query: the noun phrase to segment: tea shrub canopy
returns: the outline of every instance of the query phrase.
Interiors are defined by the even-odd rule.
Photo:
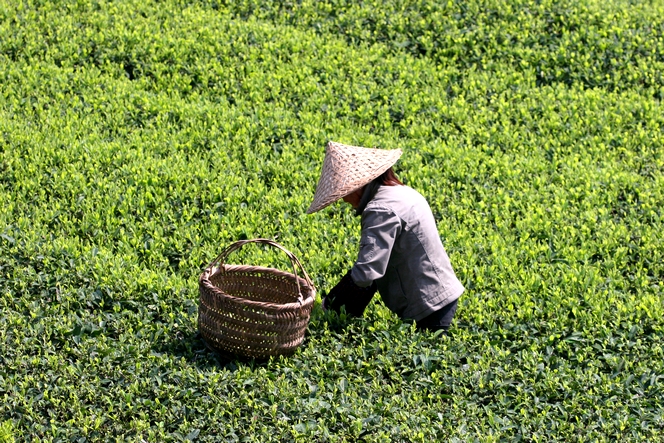
[[[0,355],[0,441],[410,441],[664,441],[664,307],[662,302],[664,174],[664,6],[659,2],[593,1],[298,1],[5,1],[0,1]],[[307,217],[327,141],[405,150],[396,168],[399,176],[428,199],[457,274],[466,287],[450,336],[420,332],[396,317],[376,298],[362,320],[326,314],[316,304],[303,346],[293,356],[264,362],[224,360],[206,349],[197,333],[198,275],[222,248],[241,238],[274,238],[299,257],[321,293],[330,289],[353,263],[359,238],[359,219],[340,203]],[[230,257],[236,262],[290,269],[286,258],[268,248],[247,246]]]

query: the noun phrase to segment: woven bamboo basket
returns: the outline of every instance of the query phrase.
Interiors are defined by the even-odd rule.
[[[199,279],[200,302],[198,319],[200,332],[207,346],[222,354],[262,359],[271,356],[291,354],[302,343],[315,299],[315,287],[297,257],[276,242],[266,239],[254,239],[235,242],[229,246],[204,270]],[[230,265],[225,263],[229,255],[248,243],[259,243],[272,246],[287,254],[293,267],[293,273],[266,267],[242,265]],[[298,267],[301,275],[297,274]]]

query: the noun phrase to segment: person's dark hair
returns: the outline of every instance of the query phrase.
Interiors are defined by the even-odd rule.
[[[403,185],[403,184],[395,174],[391,166],[389,169],[379,176],[376,180],[382,185],[388,186],[392,186]]]

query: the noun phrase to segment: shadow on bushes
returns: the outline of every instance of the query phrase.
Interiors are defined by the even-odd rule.
[[[228,369],[232,371],[237,369],[241,365],[250,365],[248,366],[262,365],[268,362],[268,359],[261,360],[228,353],[219,352],[208,347],[198,330],[194,330],[186,332],[178,332],[168,339],[154,345],[155,352],[164,353],[178,358],[182,358],[201,369],[222,368]]]
[[[209,368],[223,368],[234,370],[241,366],[264,366],[270,362],[270,358],[260,359],[246,357],[213,349],[207,345],[197,328],[186,331],[178,331],[153,346],[155,352],[167,354],[178,358],[182,358],[202,369]],[[330,331],[337,335],[345,345],[354,345],[359,338],[368,333],[367,328],[371,323],[367,318],[357,318],[347,314],[343,311],[339,313],[323,310],[319,303],[313,308],[305,336],[300,348],[305,346],[309,340],[326,330]],[[284,358],[290,358],[287,354]]]

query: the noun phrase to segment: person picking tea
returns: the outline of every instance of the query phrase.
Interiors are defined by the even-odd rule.
[[[323,299],[323,309],[339,312],[343,306],[348,314],[361,317],[377,290],[385,305],[402,319],[413,319],[420,330],[445,330],[449,328],[457,308],[457,301],[465,289],[456,276],[440,238],[430,206],[422,195],[399,181],[392,168],[403,152],[399,149],[390,150],[358,147],[329,141],[326,151],[320,178],[308,214],[318,211],[340,199],[350,204],[361,219],[361,234],[358,257],[351,268]]]

